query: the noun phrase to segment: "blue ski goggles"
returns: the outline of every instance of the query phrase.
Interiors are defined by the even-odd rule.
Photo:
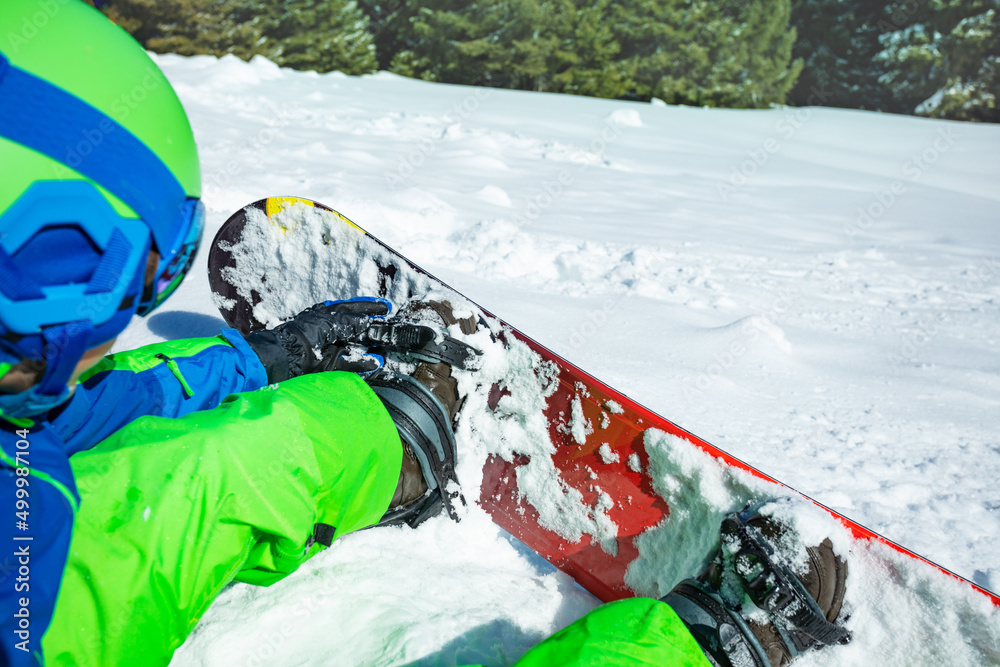
[[[2,328],[21,335],[36,333],[45,326],[86,319],[95,327],[95,332],[114,320],[125,318],[119,325],[122,329],[133,313],[145,315],[156,309],[174,292],[193,263],[204,230],[204,207],[199,199],[185,199],[173,224],[177,231],[149,278],[147,264],[151,249],[158,251],[144,222],[120,216],[96,187],[85,181],[71,181],[38,181],[26,190],[17,201],[0,216],[0,324]],[[87,263],[73,250],[90,247],[97,264],[73,276],[65,265]],[[103,339],[113,338],[118,332],[110,332]]]
[[[0,216],[0,363],[15,363],[24,358],[46,361],[46,372],[35,390],[40,398],[58,400],[83,352],[117,336],[135,313],[145,315],[156,309],[176,290],[195,258],[204,228],[204,207],[197,197],[189,197],[173,172],[146,144],[111,117],[67,91],[17,67],[0,52],[0,136],[65,165],[66,147],[78,144],[81,133],[101,128],[101,140],[90,145],[86,157],[69,165],[77,174],[66,180],[36,180]],[[139,218],[120,216],[101,189],[114,195]],[[160,254],[154,269],[147,268],[151,249]]]
[[[115,310],[130,310],[144,316],[154,310],[175,291],[194,260],[204,230],[204,207],[198,198],[189,198],[178,180],[158,156],[138,138],[106,114],[59,87],[14,66],[0,52],[0,136],[63,163],[67,146],[76,144],[83,129],[102,128],[101,141],[91,146],[88,156],[71,167],[93,183],[81,180],[37,181],[0,217],[0,307],[0,320],[7,330],[24,334],[38,331],[41,326],[85,319],[99,327]],[[101,254],[100,272],[95,270],[81,297],[86,306],[74,306],[71,297],[80,292],[81,285],[47,286],[34,290],[11,259],[21,245],[30,243],[31,237],[61,224],[78,225]],[[133,210],[139,220],[119,216],[94,184],[104,188]],[[151,246],[161,255],[150,284],[145,280],[147,256]],[[138,293],[133,290],[131,278],[141,275]]]

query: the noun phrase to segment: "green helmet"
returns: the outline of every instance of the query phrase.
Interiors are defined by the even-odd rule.
[[[172,293],[190,267],[202,234],[201,176],[195,142],[183,106],[160,70],[138,43],[99,12],[79,0],[1,0],[0,5],[0,367],[27,358],[46,362],[46,373],[35,391],[51,399],[65,388],[66,381],[83,352],[117,336],[135,313],[147,314]],[[161,257],[154,271],[146,266],[152,249]],[[11,414],[0,395],[0,410]]]

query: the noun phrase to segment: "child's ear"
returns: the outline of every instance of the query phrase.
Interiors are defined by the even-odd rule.
[[[0,379],[0,393],[20,393],[28,390],[40,381],[47,365],[44,361],[36,360],[22,359],[18,364],[12,365]]]

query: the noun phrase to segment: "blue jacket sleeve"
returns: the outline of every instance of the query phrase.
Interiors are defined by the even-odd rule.
[[[69,549],[75,512],[80,502],[68,456],[92,447],[124,425],[143,415],[177,416],[217,406],[228,394],[255,390],[267,384],[265,368],[236,330],[225,330],[221,337],[168,342],[108,357],[87,375],[68,403],[49,413],[49,422],[20,428],[0,419],[0,585],[0,665],[42,665],[41,639],[51,620]]]
[[[177,417],[200,410],[214,408],[228,395],[258,389],[267,384],[266,371],[254,352],[236,330],[224,330],[220,337],[174,341],[146,346],[137,350],[111,355],[86,375],[69,402],[50,414],[51,425],[64,441],[67,455],[90,448],[126,424],[144,415]]]
[[[0,542],[0,664],[21,666],[41,664],[41,639],[51,620],[68,553],[75,511],[79,505],[79,498],[61,439],[45,424],[18,428],[6,422],[0,422]]]

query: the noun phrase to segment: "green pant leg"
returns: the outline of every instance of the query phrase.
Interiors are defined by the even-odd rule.
[[[597,608],[575,622],[534,647],[517,662],[515,667],[629,667],[710,667],[708,660],[675,612],[666,603],[646,598],[633,598],[610,603]]]
[[[290,573],[320,548],[306,546],[317,522],[334,526],[336,537],[377,522],[387,508],[398,479],[402,455],[396,428],[374,393],[353,373],[325,373],[293,379],[275,388],[231,396],[220,407],[177,419],[141,418],[92,449],[71,458],[82,499],[53,622],[42,642],[48,664],[99,665],[165,665],[223,586],[234,579],[268,585]]]

